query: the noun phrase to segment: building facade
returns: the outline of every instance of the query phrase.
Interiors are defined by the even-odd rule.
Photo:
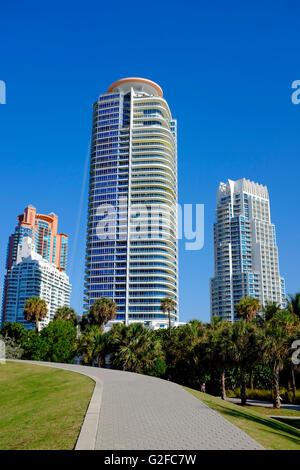
[[[18,247],[22,242],[23,237],[30,237],[33,242],[33,250],[44,259],[51,263],[55,264],[60,271],[66,271],[68,240],[68,235],[57,232],[58,224],[58,217],[55,213],[45,214],[38,214],[35,207],[30,205],[25,208],[24,213],[18,216],[18,223],[13,234],[9,238],[7,257],[6,269],[9,269],[16,261]]]
[[[50,263],[41,256],[35,252],[31,237],[23,237],[22,243],[18,246],[17,260],[7,272],[6,279],[7,290],[6,297],[5,322],[20,322],[28,329],[35,329],[35,324],[26,322],[23,312],[25,303],[28,298],[35,296],[45,300],[47,304],[48,310],[47,316],[40,322],[39,327],[42,328],[53,320],[56,310],[60,307],[65,305],[69,306],[71,288],[67,274],[59,270],[54,264]]]
[[[9,238],[3,296],[0,324],[10,321],[22,322],[27,328],[35,327],[25,322],[23,312],[26,299],[33,296],[38,296],[47,301],[48,311],[47,318],[41,323],[41,327],[47,324],[52,320],[57,308],[65,305],[69,305],[71,288],[68,277],[65,272],[67,261],[68,235],[57,233],[58,217],[52,213],[48,215],[38,214],[33,206],[28,206],[22,215],[18,216],[18,224],[14,232]]]
[[[85,309],[89,308],[97,298],[104,296],[113,299],[118,305],[117,321],[128,323],[140,321],[151,326],[153,322],[165,325],[167,319],[160,309],[161,299],[167,296],[173,298],[178,305],[178,262],[177,239],[177,146],[176,125],[162,91],[157,84],[149,80],[138,78],[126,78],[118,81],[111,85],[106,94],[100,95],[93,109],[93,123],[91,145],[86,257],[85,294]],[[174,321],[178,321],[178,306],[174,316]]]
[[[211,294],[211,317],[219,316],[230,321],[236,320],[235,306],[243,297],[252,297],[257,298],[263,307],[268,302],[275,302],[284,307],[286,303],[285,284],[284,279],[280,276],[275,227],[271,222],[269,196],[267,187],[244,179],[234,181],[230,180],[226,183],[220,183],[217,196],[216,222],[214,226],[214,277],[210,282]]]

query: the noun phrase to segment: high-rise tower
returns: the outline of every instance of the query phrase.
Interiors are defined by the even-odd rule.
[[[68,236],[62,233],[60,234],[57,233],[58,223],[58,217],[55,213],[45,214],[38,214],[35,207],[30,205],[25,208],[24,213],[18,216],[18,224],[15,229],[15,231],[9,238],[6,269],[8,269],[16,262],[18,247],[24,236],[32,238],[34,251],[40,255],[49,262],[55,264],[60,271],[65,271],[66,267],[68,240]]]
[[[52,263],[50,263],[33,249],[32,238],[28,237],[24,237],[18,247],[18,252],[16,261],[8,270],[5,279],[4,317],[2,321],[9,322],[15,322],[22,323],[28,329],[34,329],[36,324],[27,322],[23,313],[26,300],[31,297],[39,297],[46,301],[48,311],[46,317],[39,323],[39,327],[42,328],[52,321],[58,308],[64,306],[69,306],[71,289],[68,276],[65,272],[60,270]]]
[[[178,288],[177,269],[178,263],[177,240],[177,148],[176,125],[160,87],[152,81],[140,78],[126,78],[113,83],[94,105],[90,168],[86,261],[85,294],[85,308],[89,308],[97,298],[104,296],[114,299],[118,306],[117,320],[127,322],[141,321],[147,324],[155,322],[164,325],[167,319],[160,309],[161,298],[172,297],[178,305]],[[173,318],[178,321],[178,307]]]
[[[230,180],[226,183],[220,183],[217,195],[217,201],[216,222],[214,226],[215,277],[211,281],[211,317],[218,316],[231,321],[236,319],[235,305],[244,297],[252,297],[257,298],[263,307],[268,302],[275,302],[284,307],[286,302],[284,280],[280,275],[279,269],[278,250],[276,242],[275,226],[271,223],[269,197],[267,187],[244,179],[234,181]]]
[[[0,324],[9,321],[23,322],[26,327],[31,328],[35,326],[26,323],[23,314],[24,306],[26,299],[32,296],[38,296],[46,300],[48,307],[48,314],[45,320],[40,325],[45,326],[54,316],[56,309],[61,306],[69,304],[71,288],[68,277],[65,272],[67,261],[68,235],[61,233],[57,234],[58,216],[53,213],[47,214],[38,214],[34,206],[25,207],[24,213],[18,216],[18,223],[13,234],[9,238],[4,286],[2,309]]]

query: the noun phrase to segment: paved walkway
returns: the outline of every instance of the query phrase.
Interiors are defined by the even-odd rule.
[[[41,362],[25,361],[45,366],[50,366],[81,373],[90,377],[96,381],[96,385],[77,444],[76,449],[119,450],[206,450],[263,449],[257,442],[177,384],[152,377],[126,372],[82,366]]]

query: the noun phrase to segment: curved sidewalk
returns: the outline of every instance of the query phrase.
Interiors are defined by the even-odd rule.
[[[116,450],[235,450],[264,449],[257,442],[177,384],[156,378],[127,372],[83,366],[31,361],[18,361],[53,367],[77,372],[92,377],[96,384],[85,418],[76,447],[76,449]]]

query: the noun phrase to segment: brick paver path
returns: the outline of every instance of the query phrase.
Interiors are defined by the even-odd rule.
[[[152,377],[126,372],[65,364],[45,363],[34,362],[35,364],[46,365],[79,372],[101,381],[103,387],[98,426],[95,442],[95,449],[114,450],[202,450],[264,449],[257,442],[177,384]]]

